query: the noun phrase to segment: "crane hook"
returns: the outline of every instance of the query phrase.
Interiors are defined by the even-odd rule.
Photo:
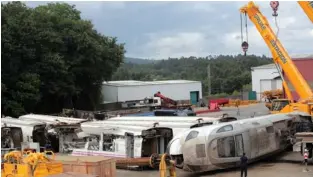
[[[245,42],[242,42],[241,46],[244,53],[244,56],[246,56],[246,52],[247,52],[249,46],[248,42],[244,41]]]
[[[273,14],[271,14],[275,17],[279,16],[278,15],[277,12],[279,5],[279,1],[272,1],[271,0],[270,5],[273,11]]]

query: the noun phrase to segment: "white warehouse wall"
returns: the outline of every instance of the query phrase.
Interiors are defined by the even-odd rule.
[[[174,100],[189,100],[190,98],[190,92],[193,91],[199,91],[199,99],[202,99],[202,87],[201,82],[196,82],[194,83],[190,83],[168,84],[159,84],[151,85],[129,86],[124,86],[118,87],[118,102],[123,102],[131,100],[141,100],[145,98],[146,97],[154,97],[152,96],[160,90],[161,94]]]
[[[117,86],[109,85],[102,85],[102,89],[103,103],[108,103],[117,102],[118,100],[118,88]]]
[[[272,79],[274,82],[274,78],[279,77],[279,74],[275,66],[273,65],[275,67],[267,67],[261,68],[263,67],[258,67],[252,68],[251,74],[252,76],[252,90],[255,91],[256,91],[257,96],[257,100],[261,100],[261,83],[262,81],[263,85],[262,87],[266,87],[273,88],[272,85]],[[275,79],[275,88],[278,89],[282,89],[282,83],[281,79]],[[263,84],[269,84],[268,86]]]

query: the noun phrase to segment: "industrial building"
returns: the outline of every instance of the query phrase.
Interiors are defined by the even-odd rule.
[[[261,100],[261,96],[262,92],[269,90],[280,89],[282,89],[282,80],[275,65],[276,64],[268,64],[260,66],[256,67],[252,67],[251,69],[252,81],[252,90],[256,92],[256,94],[257,100]],[[307,55],[305,56],[296,56],[292,57],[292,59],[294,63],[304,78],[310,85],[313,90],[313,74],[312,70],[313,66],[313,55]],[[285,75],[284,77],[290,90],[291,90],[294,100],[298,100],[299,97],[290,83],[287,77]],[[284,71],[283,74],[284,75]]]
[[[104,103],[102,104],[111,103],[118,103],[125,102],[129,101],[142,100],[147,97],[153,97],[155,93],[160,92],[165,96],[177,101],[184,100],[190,100],[192,104],[196,104],[202,97],[202,85],[200,81],[178,80],[154,81],[144,81],[128,80],[126,81],[115,81],[103,82],[102,91]]]

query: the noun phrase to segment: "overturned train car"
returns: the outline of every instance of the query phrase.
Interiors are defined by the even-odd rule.
[[[4,148],[21,148],[21,143],[24,142],[37,142],[41,145],[39,146],[43,146],[46,144],[45,129],[45,123],[41,123],[36,121],[27,121],[9,117],[4,117],[6,118],[1,118],[1,136],[2,142],[1,147]]]
[[[245,152],[249,160],[249,163],[284,150],[290,146],[291,146],[296,132],[307,132],[312,131],[312,123],[311,116],[300,113],[295,113],[293,114],[279,114],[263,116],[229,122],[208,126],[190,129],[178,137],[174,137],[168,146],[167,151],[176,161],[178,168],[183,168],[185,171],[196,172],[212,171],[213,170],[230,168],[239,166],[240,160],[240,156]]]
[[[129,117],[117,117],[102,121],[85,122],[81,124],[82,133],[88,140],[83,148],[73,150],[72,155],[87,155],[89,156],[98,155],[119,158],[132,158],[149,157],[153,154],[164,154],[168,145],[172,138],[189,129],[194,127],[207,126],[211,126],[211,125],[226,121],[234,120],[236,118],[220,118],[198,117]]]

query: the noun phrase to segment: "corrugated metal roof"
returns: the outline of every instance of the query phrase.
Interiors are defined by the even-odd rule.
[[[303,59],[301,60],[294,60],[294,63],[300,72],[301,74],[308,83],[312,89],[313,92],[313,76],[312,72],[313,64],[313,59]],[[299,99],[299,95],[294,91],[293,92],[293,87],[290,86],[291,91],[294,99],[297,100]],[[288,78],[284,76],[284,77],[289,84],[289,80]]]
[[[194,83],[199,83],[200,81],[182,80],[173,80],[155,81],[144,81],[128,80],[125,80],[121,81],[113,81],[103,82],[103,85],[120,86],[132,86],[149,85],[153,85],[170,84],[177,84]]]
[[[304,59],[302,60],[294,60],[294,63],[306,81],[310,82],[313,81],[313,76],[312,72],[313,64],[313,59],[309,59],[309,60]],[[288,78],[285,79],[288,80]]]
[[[273,62],[272,64],[268,64],[255,67],[250,68],[252,69],[264,69],[271,68],[275,68],[275,64]]]

